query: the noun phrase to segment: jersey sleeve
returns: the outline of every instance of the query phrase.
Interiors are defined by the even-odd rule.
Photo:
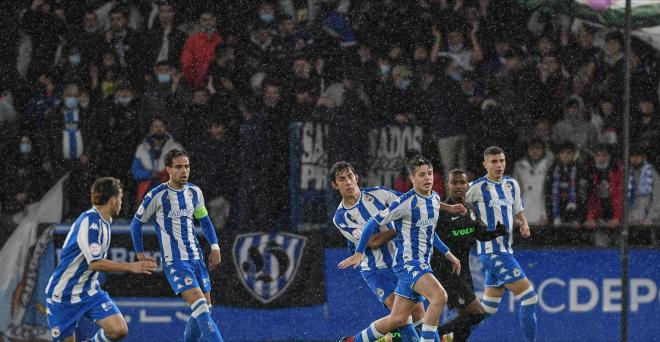
[[[397,220],[403,217],[409,210],[408,206],[410,205],[408,200],[402,202],[398,197],[389,207],[383,210],[372,218],[381,226],[386,225],[393,221]]]
[[[144,198],[142,203],[139,207],[136,212],[135,217],[136,218],[143,223],[147,223],[151,218],[154,214],[158,208],[157,207],[157,201],[154,200],[154,194],[150,191]]]
[[[399,192],[392,189],[387,188],[383,187],[378,187],[378,191],[379,195],[383,198],[384,202],[387,206],[389,206],[398,198],[403,194]]]
[[[513,188],[515,192],[513,207],[513,213],[516,214],[523,211],[524,207],[521,192],[520,187],[517,181],[513,179],[511,181],[513,185]]]
[[[350,242],[354,244],[358,243],[361,232],[362,231],[356,228],[351,228],[347,223],[345,217],[343,213],[338,213],[334,216],[333,221],[334,225],[338,228],[342,235]]]
[[[88,264],[94,261],[102,259],[102,244],[100,238],[100,223],[97,217],[89,216],[82,220],[78,229],[77,242],[78,246],[80,249]]]
[[[205,207],[205,202],[203,194],[200,188],[195,187],[191,190],[196,192],[197,201],[196,205],[194,209],[194,217],[199,220],[200,219],[205,217],[208,216],[208,212],[206,208]]]

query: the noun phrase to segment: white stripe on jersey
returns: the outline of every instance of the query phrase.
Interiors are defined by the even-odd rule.
[[[177,242],[177,246],[179,251],[180,259],[183,260],[188,260],[189,256],[186,250],[185,244],[183,242],[183,234],[188,235],[183,232],[183,227],[181,222],[181,218],[176,217],[170,219],[171,223],[172,233],[174,237]],[[178,211],[180,207],[177,192],[168,190],[167,188],[166,192],[170,203],[170,211],[174,210]]]
[[[69,279],[71,279],[78,268],[82,262],[83,262],[84,258],[82,254],[77,257],[74,260],[69,266],[63,274],[59,281],[56,285],[53,292],[53,296],[52,300],[55,302],[61,302],[61,295],[63,292]]]
[[[200,257],[199,248],[197,244],[197,240],[195,237],[194,233],[194,229],[189,229],[192,227],[188,227],[187,232],[187,237],[190,242],[191,248],[193,252],[193,258],[196,259],[200,259]],[[185,207],[187,208],[191,208],[195,207],[193,205],[192,196],[185,196],[184,194],[185,203]],[[193,224],[193,220],[188,223]]]

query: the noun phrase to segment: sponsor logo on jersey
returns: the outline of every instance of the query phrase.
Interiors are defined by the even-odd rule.
[[[283,295],[296,278],[306,243],[306,237],[288,233],[259,233],[240,234],[235,238],[232,250],[234,264],[242,284],[255,299],[264,304],[268,303]],[[277,267],[265,267],[266,260],[273,260],[275,258]]]
[[[474,227],[469,227],[467,228],[466,228],[454,230],[451,231],[452,235],[452,236],[457,237],[462,236],[466,236],[471,234],[474,233],[475,229]]]
[[[90,244],[89,246],[89,250],[92,256],[96,257],[101,255],[102,249],[100,244],[93,242],[95,243]]]
[[[189,209],[185,209],[171,210],[168,212],[168,218],[190,217],[194,214],[194,209],[190,208]]]
[[[417,221],[416,225],[419,229],[420,228],[426,227],[430,225],[434,225],[437,219],[438,218],[427,218],[425,219],[421,219]]]
[[[512,206],[514,201],[510,198],[506,198],[508,199],[491,199],[489,202],[488,206],[491,208],[505,206]]]

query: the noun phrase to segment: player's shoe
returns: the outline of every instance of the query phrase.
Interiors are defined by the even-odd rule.
[[[336,342],[353,342],[354,340],[354,336],[345,336],[347,337],[343,337],[339,340]]]

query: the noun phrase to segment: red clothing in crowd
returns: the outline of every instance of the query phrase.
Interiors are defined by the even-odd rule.
[[[223,42],[222,38],[216,31],[211,35],[205,32],[198,32],[189,37],[186,41],[182,52],[181,63],[185,80],[188,85],[194,89],[201,89],[205,87],[205,79],[208,71],[209,65],[215,58],[215,50],[217,46]]]
[[[620,160],[615,166],[610,168],[607,173],[607,181],[609,184],[609,204],[611,213],[611,217],[602,217],[607,214],[603,212],[606,206],[602,201],[607,200],[600,194],[602,181],[600,173],[593,168],[589,175],[589,179],[591,188],[587,204],[587,215],[586,219],[596,221],[600,219],[606,220],[615,219],[621,221],[623,216],[623,204],[622,200],[623,188],[623,178],[622,163]]]

